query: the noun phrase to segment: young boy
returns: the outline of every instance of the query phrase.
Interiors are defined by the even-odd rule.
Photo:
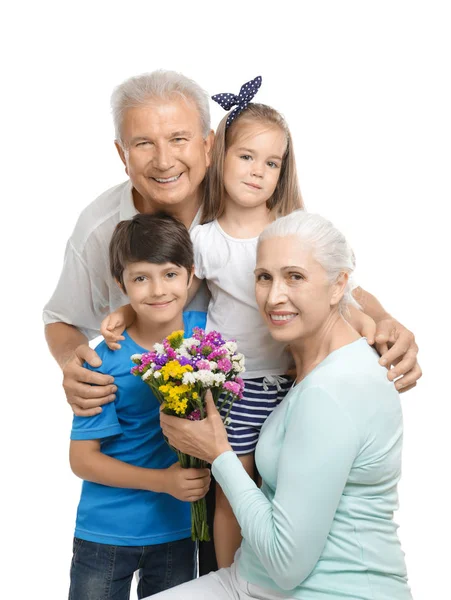
[[[205,313],[183,312],[193,275],[193,252],[189,233],[183,225],[169,216],[139,214],[132,219],[118,224],[110,243],[110,266],[112,274],[136,313],[135,321],[125,332],[120,350],[111,351],[103,341],[96,349],[103,363],[96,371],[113,375],[117,389],[115,402],[103,406],[101,413],[92,417],[74,417],[71,435],[70,460],[72,471],[84,480],[77,515],[71,571],[69,600],[85,600],[89,598],[128,600],[133,573],[139,569],[138,598],[145,597],[194,578],[196,571],[196,545],[191,541],[190,502],[202,498],[208,490],[210,479],[209,469],[181,469],[175,454],[165,442],[159,424],[159,403],[146,384],[130,373],[132,355],[145,352],[175,330],[184,329],[186,336],[190,336],[194,326],[205,327]]]

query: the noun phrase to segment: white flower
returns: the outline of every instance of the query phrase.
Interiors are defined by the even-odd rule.
[[[189,359],[193,358],[192,357],[192,356],[187,349],[187,348],[182,345],[177,351],[179,356]]]
[[[224,426],[226,427],[230,425],[232,421],[230,417],[227,417],[224,421]]]
[[[240,361],[244,360],[244,355],[242,353],[238,353],[232,357],[232,361],[236,362],[240,362]]]
[[[218,370],[217,369],[218,367],[217,362],[213,361],[209,361],[210,369],[212,371]]]
[[[195,384],[196,382],[196,377],[194,373],[192,372],[186,372],[185,374],[184,372],[182,379],[182,383],[185,385]]]
[[[196,381],[197,381],[201,382],[204,387],[212,387],[214,383],[214,379],[215,375],[209,370],[198,370],[200,371],[195,372]]]
[[[150,378],[153,374],[152,370],[148,369],[141,377],[143,381],[145,381]]]
[[[214,377],[214,384],[219,387],[221,385],[225,382],[226,378],[224,373],[217,373],[213,375]]]
[[[236,352],[237,348],[237,344],[233,341],[227,341],[225,344],[225,346],[229,352],[230,354],[234,354]]]
[[[131,360],[135,363],[137,362],[141,362],[142,354],[134,354],[131,356]]]
[[[153,346],[153,349],[159,354],[164,354],[165,350],[163,344],[159,343],[155,343]]]
[[[193,338],[188,338],[184,339],[183,344],[182,342],[182,347],[189,348],[192,346],[199,346],[201,342],[195,338],[191,337]]]
[[[160,377],[161,377],[161,373],[160,370],[158,370],[153,373],[154,378],[157,379]]]

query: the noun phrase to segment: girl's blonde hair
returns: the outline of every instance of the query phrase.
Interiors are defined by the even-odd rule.
[[[285,133],[287,141],[286,151],[283,157],[279,179],[274,193],[267,201],[268,209],[275,212],[276,216],[284,216],[304,207],[298,181],[291,134],[283,116],[270,106],[257,103],[249,103],[246,109],[241,112],[232,122],[230,126],[226,129],[227,114],[221,121],[217,129],[211,157],[211,164],[207,172],[203,203],[203,212],[201,222],[205,223],[219,218],[224,213],[225,199],[224,176],[224,161],[227,150],[233,142],[241,123],[257,122],[277,126]]]

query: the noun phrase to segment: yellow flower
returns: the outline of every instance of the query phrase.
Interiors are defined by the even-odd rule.
[[[181,366],[177,360],[172,360],[165,364],[160,370],[161,373],[165,382],[171,378],[181,380],[184,373],[193,370],[193,367],[190,365]]]
[[[182,330],[177,330],[179,331],[175,331],[168,336],[167,339],[170,345],[174,350],[178,348],[179,348],[182,343],[184,336],[184,331]]]

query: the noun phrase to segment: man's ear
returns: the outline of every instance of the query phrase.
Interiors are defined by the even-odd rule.
[[[332,293],[330,301],[331,306],[338,304],[342,298],[344,294],[345,289],[349,279],[348,273],[342,272],[338,277],[336,281],[332,287]]]
[[[124,148],[122,146],[118,140],[115,140],[114,143],[121,160],[125,166],[125,170],[128,176],[128,170],[126,157]]]
[[[209,134],[207,136],[204,141],[205,147],[206,162],[206,166],[207,168],[210,166],[211,162],[211,157],[215,134],[213,130],[210,130]]]

